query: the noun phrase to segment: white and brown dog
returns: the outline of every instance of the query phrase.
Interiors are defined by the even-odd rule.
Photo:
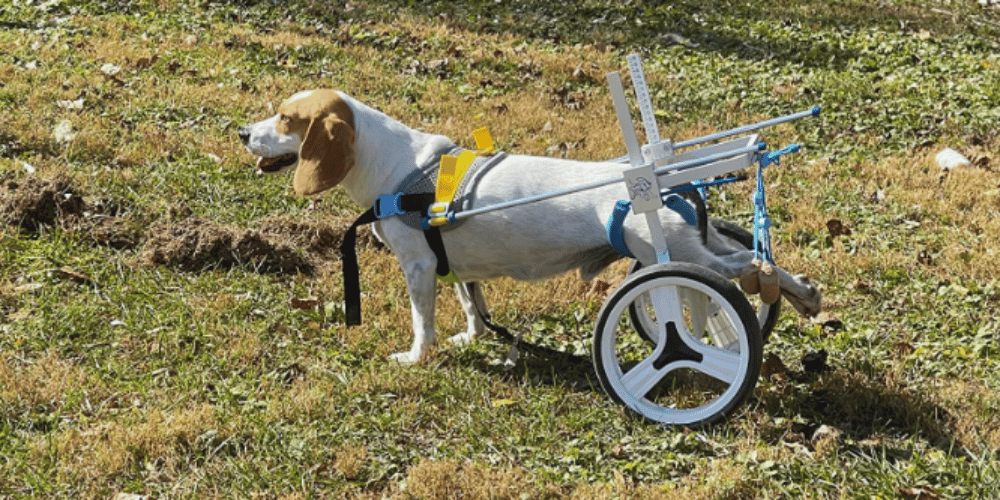
[[[330,90],[301,91],[284,102],[275,116],[240,129],[240,139],[251,153],[260,157],[256,164],[258,171],[274,172],[295,168],[293,186],[297,195],[314,195],[339,184],[360,207],[372,207],[378,196],[388,194],[409,176],[456,146],[449,138],[412,129],[342,93]],[[505,276],[521,280],[538,280],[576,269],[586,281],[620,257],[606,239],[605,226],[617,200],[628,199],[624,184],[613,185],[472,217],[455,229],[442,232],[450,267],[464,283]],[[483,175],[476,192],[476,206],[485,206],[582,185],[617,175],[628,165],[512,155]],[[396,255],[404,273],[411,300],[414,340],[411,349],[391,356],[401,363],[418,363],[435,341],[436,257],[421,233],[393,216],[376,222],[375,233]],[[709,226],[708,243],[703,243],[700,233],[672,210],[660,210],[660,218],[672,260],[700,264],[732,280],[753,265],[754,252],[732,248]],[[777,269],[782,293],[801,314],[814,315],[820,311],[820,292],[805,278]],[[631,217],[625,222],[624,239],[631,252],[646,266],[656,262],[645,218]],[[472,296],[465,287],[457,286],[468,323],[467,332],[451,337],[452,342],[465,343],[481,335],[485,329],[475,310],[487,308],[480,292]]]

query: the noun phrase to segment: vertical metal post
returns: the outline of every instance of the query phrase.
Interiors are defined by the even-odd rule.
[[[632,122],[632,118],[625,97],[620,75],[618,72],[611,72],[607,77],[613,102],[629,155],[630,163],[634,168],[644,167],[645,163]],[[656,253],[657,262],[669,262],[669,256],[664,233],[658,215],[658,210],[644,212],[650,232],[651,242]],[[657,184],[654,188],[658,196],[659,190]],[[655,174],[652,178],[652,182],[656,183]]]

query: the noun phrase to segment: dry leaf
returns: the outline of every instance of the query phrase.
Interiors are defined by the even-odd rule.
[[[936,500],[942,498],[932,487],[924,485],[919,486],[907,487],[900,486],[895,489],[899,494],[908,499],[921,500]]]
[[[305,298],[301,298],[293,297],[290,302],[290,307],[294,309],[301,310],[313,310],[318,306],[320,302],[318,298],[313,297]]]
[[[842,220],[836,219],[830,219],[826,224],[829,232],[831,236],[835,238],[841,236],[848,236],[852,234],[852,232],[850,228],[843,224]]]
[[[761,368],[761,376],[768,378],[776,377],[779,378],[783,378],[787,372],[787,368],[779,356],[773,353],[769,353]]]
[[[63,277],[80,284],[86,284],[91,282],[91,278],[87,274],[80,272],[68,267],[63,267],[59,269],[58,268],[57,273]]]

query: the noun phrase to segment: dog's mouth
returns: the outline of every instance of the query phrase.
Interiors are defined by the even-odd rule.
[[[256,165],[257,170],[267,173],[275,173],[298,162],[298,155],[294,153],[292,153],[270,158],[260,157],[257,162]]]

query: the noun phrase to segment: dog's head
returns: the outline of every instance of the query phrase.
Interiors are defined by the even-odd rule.
[[[293,185],[296,193],[304,196],[319,193],[338,184],[354,165],[355,124],[352,110],[336,91],[328,90],[314,90],[297,93],[280,105],[277,114],[265,120],[246,126],[239,131],[240,140],[251,153],[260,156],[255,166],[259,171],[270,173],[296,168]]]

